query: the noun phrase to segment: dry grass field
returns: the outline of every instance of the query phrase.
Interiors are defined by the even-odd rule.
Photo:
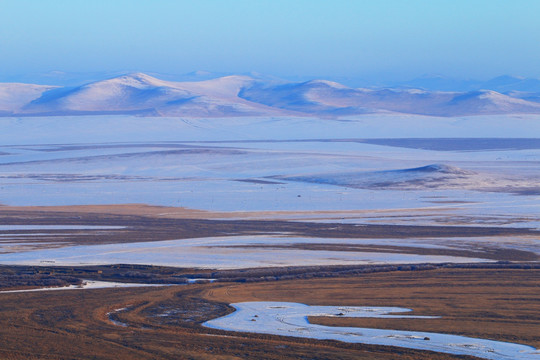
[[[229,302],[274,300],[300,302],[312,305],[391,306],[412,308],[415,315],[441,316],[441,319],[398,319],[318,317],[310,318],[311,322],[333,326],[348,326],[427,331],[457,334],[474,337],[528,344],[540,348],[540,270],[454,269],[437,269],[437,270],[417,272],[396,272],[373,274],[360,277],[343,279],[321,279],[298,282],[276,283],[274,287],[259,283],[239,286],[231,286],[208,291],[208,298]]]
[[[472,358],[400,348],[222,331],[203,327],[201,323],[233,311],[229,303],[247,301],[287,301],[318,305],[395,306],[411,308],[415,315],[441,316],[441,319],[310,318],[311,322],[332,326],[356,326],[449,333],[540,346],[540,270],[536,252],[509,247],[474,244],[458,248],[347,244],[347,238],[399,239],[468,237],[537,237],[537,229],[461,226],[357,225],[277,220],[232,219],[183,209],[170,214],[167,208],[127,206],[108,209],[110,213],[102,213],[103,208],[0,208],[0,225],[52,225],[117,226],[109,230],[47,230],[57,246],[126,243],[210,236],[272,234],[279,231],[298,236],[344,239],[334,243],[272,245],[278,247],[319,251],[323,250],[458,256],[503,261],[486,264],[392,266],[384,265],[354,265],[227,270],[195,269],[142,265],[60,266],[55,264],[0,267],[0,286],[2,290],[74,283],[87,279],[107,281],[184,284],[191,278],[216,279],[220,282],[162,287],[121,288],[20,293],[0,293],[0,359],[297,359],[367,359],[380,360],[403,359],[467,359]],[[40,229],[4,230],[2,234],[43,247],[51,246]]]
[[[419,272],[391,272],[366,274],[355,277],[251,283],[218,283],[156,288],[135,288],[0,294],[0,358],[7,359],[318,359],[465,359],[472,358],[397,348],[252,334],[233,333],[205,328],[199,324],[233,310],[226,304],[233,302],[265,300],[299,302],[322,305],[366,305],[411,307],[416,315],[440,315],[441,319],[390,320],[376,319],[314,318],[309,321],[330,325],[345,325],[408,329],[454,333],[540,346],[540,269],[439,269]],[[113,324],[112,319],[127,324],[126,328]],[[114,312],[122,307],[128,310]]]

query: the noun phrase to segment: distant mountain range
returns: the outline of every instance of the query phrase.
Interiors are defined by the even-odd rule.
[[[460,84],[474,90],[460,91],[441,91],[450,86],[446,80],[441,78],[427,78],[392,88],[353,88],[334,82],[323,80],[313,80],[305,82],[287,82],[267,77],[228,76],[198,81],[166,81],[141,73],[133,73],[71,87],[10,83],[0,83],[0,116],[49,116],[103,114],[129,114],[145,116],[198,117],[260,116],[278,116],[282,115],[335,117],[371,113],[395,113],[440,116],[460,116],[467,115],[540,113],[540,80],[503,76],[481,84],[484,89],[479,89],[479,84]],[[192,76],[197,79],[199,73]]]
[[[429,76],[427,75],[409,81],[393,84],[392,87],[418,88],[426,90],[451,91],[470,91],[486,89],[503,93],[514,92],[525,92],[540,93],[540,79],[519,77],[506,75],[496,77],[486,81],[482,81],[470,79],[466,80],[450,78],[438,75]]]

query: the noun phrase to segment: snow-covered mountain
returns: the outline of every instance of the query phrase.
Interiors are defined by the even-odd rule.
[[[424,115],[445,116],[521,113],[540,113],[540,104],[486,90],[466,92],[464,93],[452,92],[429,91],[414,89],[354,89],[346,87],[340,84],[321,80],[315,80],[308,82],[270,86],[258,85],[242,90],[239,95],[248,100],[265,104],[273,107],[315,114],[330,114],[334,115],[355,114],[374,112],[393,112]]]
[[[57,88],[54,86],[50,86],[16,83],[0,83],[0,115],[7,114],[7,115],[20,112],[22,108],[30,102],[40,97],[45,92]]]
[[[536,93],[540,93],[540,79],[506,75],[499,76],[485,81],[470,79],[459,79],[447,77],[440,75],[425,75],[421,77],[403,82],[394,83],[388,86],[398,88],[414,88],[432,91],[444,91],[463,92],[487,89],[502,93],[507,93],[513,91]]]
[[[489,90],[462,92],[431,91],[415,89],[354,89],[335,82],[323,80],[314,80],[298,83],[294,83],[247,76],[227,76],[201,81],[179,82],[162,80],[142,73],[134,73],[72,87],[64,87],[10,83],[0,84],[0,116],[13,116],[83,115],[88,114],[132,114],[146,116],[210,117],[284,115],[336,116],[383,112],[388,112],[440,116],[455,116],[489,114],[540,113],[540,103],[536,102],[535,94],[521,91],[516,91],[505,94]],[[514,78],[502,78],[497,81],[502,84],[514,81]]]
[[[165,81],[140,73],[134,73],[73,88],[60,88],[43,93],[41,97],[30,102],[20,110],[22,114],[53,115],[102,114],[118,113],[157,116],[225,116],[275,114],[282,113],[266,106],[241,99],[237,95],[241,88],[249,85],[254,80],[248,77],[232,76],[197,82],[175,82]]]
[[[481,90],[479,91],[472,91],[454,96],[450,102],[441,107],[439,115],[448,116],[475,114],[498,114],[521,113],[538,113],[540,108],[540,103],[537,103],[516,98],[493,91],[487,90]],[[437,111],[435,108],[433,114],[437,116]]]

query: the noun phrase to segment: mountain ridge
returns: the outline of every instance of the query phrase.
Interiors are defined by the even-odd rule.
[[[353,88],[333,81],[318,79],[301,82],[289,82],[270,80],[243,75],[232,75],[197,81],[166,81],[140,72],[135,72],[70,87],[11,83],[0,83],[0,116],[50,116],[100,114],[130,114],[144,116],[228,117],[233,116],[278,116],[282,115],[335,117],[373,113],[393,113],[451,117],[456,116],[498,114],[540,114],[540,95],[517,91],[505,94],[491,90],[476,90],[463,92],[437,91],[409,88],[385,88],[377,89]],[[523,80],[515,77],[500,77],[497,82],[504,84]]]

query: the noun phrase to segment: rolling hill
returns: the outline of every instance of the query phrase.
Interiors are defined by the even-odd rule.
[[[540,104],[534,94],[517,91],[504,94],[491,90],[477,90],[465,92],[449,92],[414,89],[377,89],[351,88],[335,82],[324,80],[314,80],[298,83],[271,80],[246,76],[227,76],[201,81],[180,82],[166,81],[141,73],[134,73],[72,87],[64,87],[11,83],[0,84],[0,116],[49,116],[101,114],[129,114],[145,116],[196,117],[265,116],[295,115],[300,116],[322,116],[335,117],[371,113],[399,113],[449,117],[468,115],[540,113]]]

